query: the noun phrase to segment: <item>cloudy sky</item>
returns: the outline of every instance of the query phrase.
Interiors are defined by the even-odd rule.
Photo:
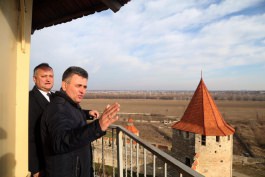
[[[195,90],[201,77],[201,71],[205,82],[209,90],[265,90],[265,0],[229,0],[225,1],[191,0],[180,1],[172,0],[132,0],[116,13],[109,10],[88,16],[66,23],[36,31],[33,35],[31,41],[31,70],[41,62],[48,62],[55,70],[55,84],[54,89],[60,89],[61,77],[64,70],[70,66],[80,66],[86,69],[89,74],[88,89],[93,90]],[[33,85],[31,71],[30,76],[30,89]]]

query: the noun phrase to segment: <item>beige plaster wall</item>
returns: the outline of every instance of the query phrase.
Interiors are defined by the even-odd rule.
[[[29,75],[29,60],[30,48],[32,0],[25,0],[26,12],[24,13],[25,18],[20,18],[23,16],[19,8],[19,0],[1,0],[0,3],[0,51],[1,55],[0,60],[0,84],[1,82],[0,91],[0,177],[14,177],[27,176],[28,162],[28,139],[27,141],[28,133],[28,95],[29,87],[28,89]],[[24,52],[22,49],[22,35],[25,39]]]
[[[201,135],[192,133],[191,132],[187,138],[186,134],[187,132],[174,129],[172,139],[172,153],[174,157],[185,164],[186,158],[189,158],[196,169],[196,171],[207,177],[232,177],[233,148],[233,135],[230,135],[230,139],[228,139],[228,136],[220,136],[220,141],[216,143],[216,136],[206,136],[206,146],[201,145]],[[195,153],[197,157],[195,159]]]
[[[196,170],[197,171],[207,177],[232,177],[232,167],[233,151],[232,153],[233,145],[233,137],[234,136],[230,135],[230,140],[228,140],[228,136],[220,136],[220,142],[216,142],[216,136],[207,136],[206,139],[206,146],[201,145],[201,135],[196,134],[195,137],[195,149],[196,153],[200,153],[198,155],[198,164]]]

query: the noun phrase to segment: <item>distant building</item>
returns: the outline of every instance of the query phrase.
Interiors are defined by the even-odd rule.
[[[131,118],[129,118],[128,121],[126,128],[126,129],[135,135],[139,137],[139,130],[135,127],[133,123],[133,119]],[[131,143],[130,142],[130,138],[127,139],[127,144]],[[132,142],[134,145],[137,144],[135,141],[132,141]]]
[[[235,131],[232,127],[225,122],[206,86],[202,78],[181,120],[172,126],[173,131],[172,142],[172,153],[175,158],[207,177],[232,177],[233,142],[233,135]]]
[[[128,121],[126,128],[127,130],[131,132],[137,136],[139,136],[139,130],[135,127],[133,123],[133,119],[131,118],[129,118]]]

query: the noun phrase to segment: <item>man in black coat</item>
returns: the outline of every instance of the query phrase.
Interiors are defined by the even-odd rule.
[[[53,94],[51,92],[54,82],[53,73],[53,69],[46,63],[42,63],[35,67],[33,73],[33,80],[35,84],[33,88],[29,93],[29,132],[28,130],[29,136],[28,135],[29,142],[29,153],[28,151],[29,158],[28,163],[29,161],[29,170],[33,177],[42,177],[41,172],[44,167],[44,158],[43,156],[40,132],[40,120],[43,112],[50,101],[49,94]]]
[[[82,100],[86,92],[88,79],[88,75],[86,71],[79,67],[69,67],[64,73],[62,79],[62,86],[60,91],[55,93],[55,95],[52,101],[47,107],[41,119],[41,134],[44,151],[45,161],[45,171],[46,177],[89,177],[93,176],[91,146],[91,142],[103,136],[109,125],[118,120],[118,116],[115,116],[119,110],[120,105],[117,103],[107,106],[100,117],[91,123],[86,123],[86,117],[79,104]]]

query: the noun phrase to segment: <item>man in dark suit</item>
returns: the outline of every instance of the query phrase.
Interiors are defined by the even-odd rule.
[[[28,139],[29,137],[29,154],[28,152],[29,158],[29,170],[33,177],[42,177],[45,175],[41,172],[44,168],[44,160],[40,132],[40,120],[43,112],[50,101],[50,97],[52,93],[51,90],[53,86],[54,82],[54,76],[53,69],[46,63],[42,63],[34,68],[33,79],[35,85],[29,93],[29,134]]]

